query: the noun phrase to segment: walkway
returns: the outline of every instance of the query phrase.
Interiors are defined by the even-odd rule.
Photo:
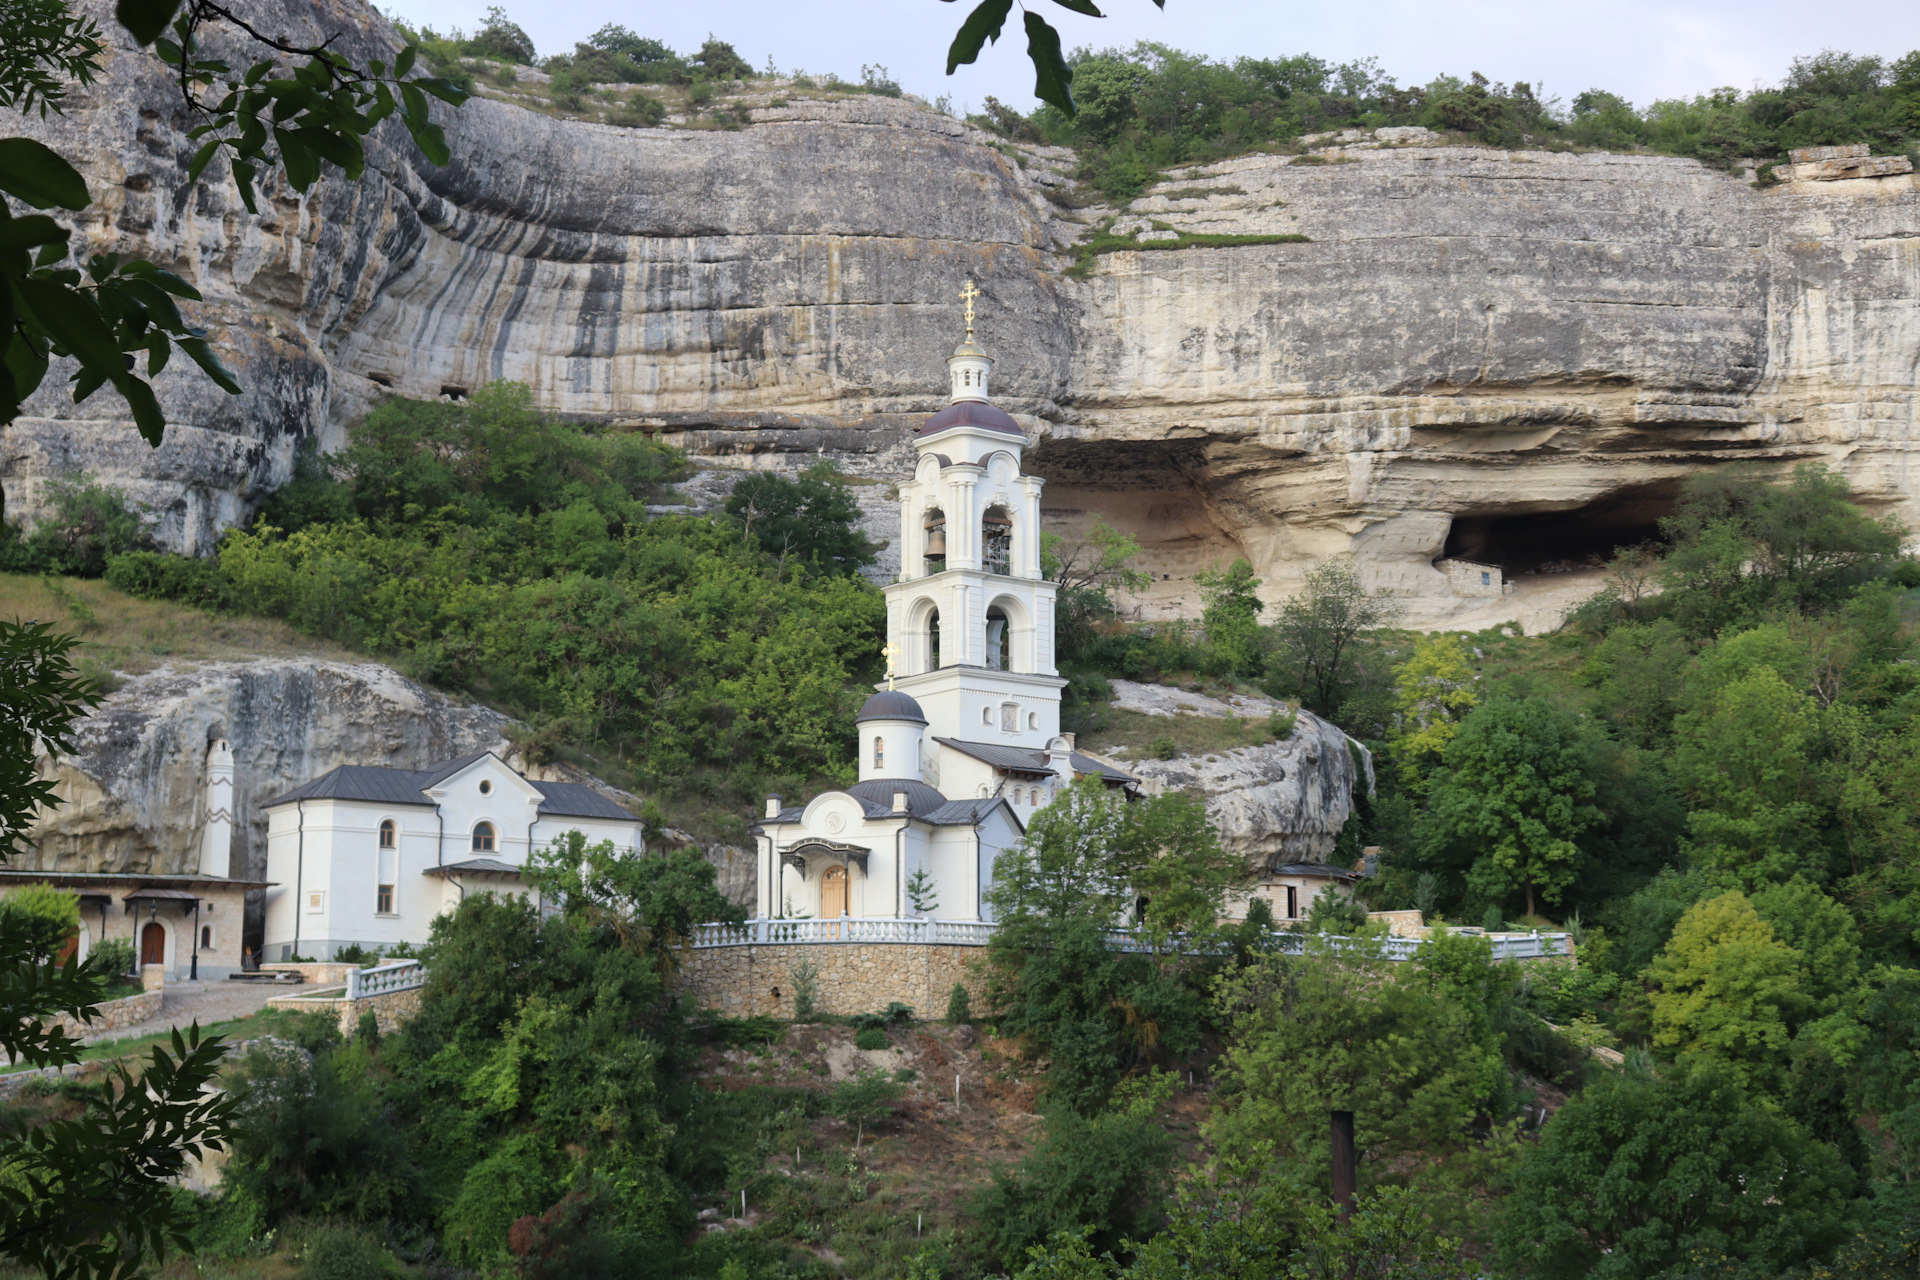
[[[275,994],[284,994],[290,989],[282,984],[253,981],[204,980],[167,983],[163,989],[163,1004],[160,1016],[131,1026],[92,1033],[82,1038],[89,1043],[135,1039],[165,1032],[176,1027],[183,1030],[196,1021],[203,1027],[257,1013]]]

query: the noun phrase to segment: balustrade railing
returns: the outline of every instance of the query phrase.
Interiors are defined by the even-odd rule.
[[[400,960],[365,969],[350,971],[347,976],[346,999],[353,1000],[415,988],[424,985],[428,973],[420,960]]]
[[[925,944],[967,946],[987,946],[996,926],[991,923],[882,918],[843,917],[830,919],[753,919],[737,924],[713,923],[696,926],[691,944],[695,949],[763,945],[822,944]],[[1491,939],[1493,960],[1530,959],[1569,954],[1569,934],[1542,933]],[[1422,942],[1413,938],[1352,939],[1330,935],[1324,941],[1337,949],[1346,945],[1378,948],[1385,959],[1396,961],[1412,959]],[[1131,931],[1114,929],[1107,938],[1118,951],[1189,950],[1178,940],[1155,943]],[[1283,954],[1304,954],[1310,935],[1289,931],[1273,932],[1274,949]]]

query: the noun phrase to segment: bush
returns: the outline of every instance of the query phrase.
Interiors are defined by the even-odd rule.
[[[972,1017],[969,991],[963,984],[955,983],[950,993],[946,1010],[946,1020],[949,1024],[956,1025],[970,1022]]]
[[[77,895],[40,882],[9,890],[0,900],[0,928],[10,937],[18,937],[28,942],[35,962],[44,963],[56,956],[76,934],[80,923],[79,902]]]
[[[144,521],[128,507],[123,491],[96,483],[90,476],[84,473],[47,482],[45,504],[48,509],[29,532],[0,520],[0,570],[96,578],[105,574],[110,558],[148,543]]]
[[[133,972],[135,952],[131,940],[122,938],[111,938],[95,942],[89,952],[89,957],[100,971],[112,975],[129,975]]]
[[[371,1233],[346,1227],[321,1227],[311,1233],[300,1250],[301,1265],[296,1280],[391,1280],[401,1274],[401,1270],[389,1253]]]
[[[610,112],[607,117],[607,123],[625,128],[658,127],[665,118],[666,108],[660,100],[648,94],[635,92],[628,99],[626,103]]]
[[[890,1047],[890,1039],[883,1029],[876,1027],[869,1027],[860,1030],[856,1035],[855,1048],[865,1051],[883,1050]]]
[[[217,561],[150,551],[128,551],[112,556],[107,562],[105,579],[112,586],[138,598],[175,601],[213,611],[231,609],[235,600],[234,588]]]

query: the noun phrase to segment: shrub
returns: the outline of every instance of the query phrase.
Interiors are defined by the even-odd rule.
[[[388,1280],[401,1274],[400,1268],[375,1237],[367,1232],[346,1227],[329,1227],[318,1228],[308,1237],[300,1253],[301,1267],[297,1274],[298,1280]]]
[[[134,948],[131,940],[122,938],[111,938],[98,941],[90,948],[89,957],[100,971],[113,975],[126,975],[132,972],[134,965]]]
[[[0,521],[0,570],[54,574],[84,577],[101,577],[110,558],[148,543],[144,521],[128,507],[123,491],[96,483],[84,473],[47,482],[45,504],[47,509],[29,532]]]
[[[105,579],[112,586],[138,598],[172,600],[213,611],[232,608],[235,597],[234,588],[217,561],[150,551],[133,550],[111,556],[106,564]]]
[[[886,1032],[878,1027],[868,1027],[860,1030],[856,1035],[855,1048],[865,1051],[883,1050],[889,1048],[891,1043]]]
[[[28,941],[36,961],[43,963],[57,955],[76,934],[80,921],[78,896],[73,893],[57,889],[48,883],[27,885],[10,891],[0,898],[0,927],[10,937],[19,937]]]
[[[969,991],[963,984],[955,983],[950,993],[946,1010],[946,1020],[949,1024],[956,1025],[970,1022],[972,1017]]]
[[[658,127],[665,118],[666,108],[660,100],[650,95],[635,91],[624,105],[616,108],[607,115],[607,123],[625,128]]]

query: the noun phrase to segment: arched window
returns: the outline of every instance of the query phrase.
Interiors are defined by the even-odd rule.
[[[885,767],[884,750],[884,737],[876,736],[873,741],[873,768],[877,770]]]
[[[925,573],[930,575],[944,571],[946,567],[947,551],[944,513],[937,508],[927,510],[923,524],[924,542]]]
[[[988,509],[982,520],[982,567],[986,572],[1003,575],[1010,574],[1011,549],[1013,522],[1005,508],[996,505]]]
[[[396,847],[396,824],[392,819],[381,821],[379,828],[379,847],[383,849],[391,849]]]
[[[212,947],[212,931],[210,925],[203,925],[201,931],[200,948],[204,950],[210,950]]]
[[[495,829],[491,823],[482,821],[473,828],[472,841],[472,851],[477,852],[495,852],[496,844]]]
[[[1010,631],[1009,620],[1004,610],[995,607],[988,610],[985,633],[986,651],[986,667],[995,670],[1009,670],[1009,658]]]
[[[927,616],[926,652],[927,656],[926,670],[930,671],[939,669],[941,665],[941,628],[939,612],[937,608],[930,611]]]

